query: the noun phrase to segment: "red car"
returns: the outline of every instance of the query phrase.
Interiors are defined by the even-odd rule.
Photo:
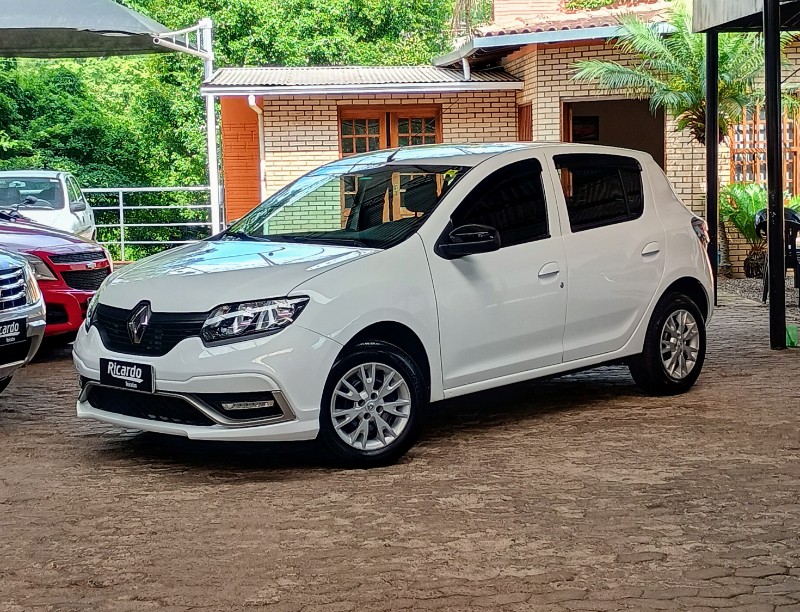
[[[46,303],[46,337],[57,336],[65,341],[71,341],[85,318],[88,303],[102,282],[112,272],[112,265],[106,250],[98,244],[70,234],[18,219],[8,220],[0,218],[0,247],[24,256],[29,262],[34,270]]]

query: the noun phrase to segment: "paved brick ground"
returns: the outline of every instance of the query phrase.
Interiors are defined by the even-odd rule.
[[[765,309],[729,297],[713,323],[708,364],[697,388],[685,397],[662,400],[640,396],[623,369],[608,369],[451,402],[434,410],[425,440],[399,465],[369,472],[332,470],[310,445],[257,446],[206,444],[124,431],[73,418],[76,385],[67,353],[51,353],[21,374],[0,400],[0,610],[113,610],[265,608],[271,610],[390,610],[409,609],[564,610],[675,609],[800,610],[800,353],[767,351]]]

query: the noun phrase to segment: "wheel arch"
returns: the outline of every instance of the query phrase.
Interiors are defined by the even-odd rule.
[[[352,337],[342,348],[337,357],[337,361],[350,350],[358,344],[367,341],[379,341],[388,343],[398,347],[412,357],[424,376],[428,390],[430,394],[432,380],[431,363],[424,345],[418,335],[410,327],[395,321],[382,321],[367,326]]]
[[[707,321],[710,315],[711,299],[703,285],[698,279],[691,277],[683,277],[671,283],[663,293],[662,297],[676,293],[684,294],[694,301]]]

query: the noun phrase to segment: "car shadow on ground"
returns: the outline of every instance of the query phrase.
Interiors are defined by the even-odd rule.
[[[491,429],[517,424],[535,427],[535,421],[549,414],[560,412],[613,408],[615,403],[629,404],[631,399],[641,396],[625,368],[610,367],[548,380],[527,382],[436,403],[430,406],[420,443],[425,446],[455,437],[466,439]],[[137,460],[174,466],[179,465],[193,470],[223,470],[237,473],[305,469],[339,469],[320,443],[312,442],[263,443],[198,441],[176,436],[132,432],[117,436],[104,436],[101,451],[107,459],[125,462]],[[412,462],[416,454],[413,450],[398,463]]]

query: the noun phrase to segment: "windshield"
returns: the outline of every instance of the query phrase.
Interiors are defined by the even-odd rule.
[[[63,191],[59,179],[49,178],[11,177],[5,176],[0,179],[0,208],[31,208],[60,209],[64,207]]]
[[[227,240],[261,240],[350,245],[384,249],[403,241],[419,227],[449,189],[467,172],[469,168],[440,165],[386,165],[344,166],[338,164],[313,171],[276,193],[228,229],[220,239]]]

